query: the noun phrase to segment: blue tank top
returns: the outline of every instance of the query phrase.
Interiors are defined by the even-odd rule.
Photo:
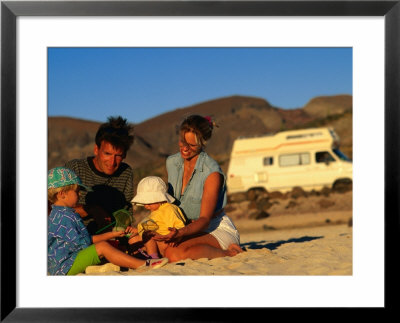
[[[191,178],[184,190],[183,194],[181,194],[182,188],[182,181],[184,168],[183,159],[179,153],[172,155],[167,158],[166,164],[168,175],[168,192],[177,199],[177,204],[183,211],[188,219],[198,219],[200,214],[200,210],[204,185],[207,178],[211,173],[218,172],[223,176],[224,180],[222,188],[219,194],[215,213],[225,207],[227,201],[226,192],[226,178],[217,162],[206,153],[203,150],[199,155]]]

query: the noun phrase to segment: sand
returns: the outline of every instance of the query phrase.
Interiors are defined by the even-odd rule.
[[[260,220],[236,220],[235,223],[241,235],[241,245],[246,251],[233,257],[223,257],[210,260],[205,259],[192,260],[188,259],[174,263],[170,263],[161,268],[151,270],[144,268],[125,271],[113,271],[105,273],[92,275],[211,275],[230,275],[234,276],[243,275],[352,275],[353,268],[352,263],[353,246],[351,219],[352,219],[352,211],[337,211],[275,216]]]

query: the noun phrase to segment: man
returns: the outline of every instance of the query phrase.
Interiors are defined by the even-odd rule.
[[[94,155],[85,159],[76,159],[66,162],[65,167],[72,169],[81,179],[84,185],[91,187],[92,191],[88,192],[80,191],[80,197],[79,204],[76,209],[83,219],[88,229],[90,234],[96,234],[99,230],[110,231],[112,227],[111,223],[115,220],[112,214],[118,210],[124,209],[132,211],[130,202],[133,197],[133,170],[129,165],[123,162],[129,149],[133,142],[134,137],[131,133],[133,129],[132,125],[127,124],[127,120],[119,116],[117,117],[109,117],[107,122],[100,126],[95,136]]]

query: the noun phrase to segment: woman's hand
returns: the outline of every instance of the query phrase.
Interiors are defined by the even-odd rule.
[[[168,230],[171,232],[166,235],[161,235],[157,233],[154,234],[153,239],[153,240],[157,241],[161,241],[169,244],[173,246],[174,246],[178,245],[183,237],[182,232],[179,230],[178,229],[169,227]]]

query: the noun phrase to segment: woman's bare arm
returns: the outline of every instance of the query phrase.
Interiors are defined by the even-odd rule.
[[[204,231],[208,226],[215,212],[215,210],[218,200],[220,190],[223,182],[223,178],[221,174],[217,172],[214,172],[209,175],[206,180],[204,185],[201,206],[199,219],[195,220],[188,225],[178,230],[174,228],[171,233],[163,237],[167,239],[163,239],[160,237],[156,237],[156,240],[163,240],[167,241],[170,239],[174,239],[195,234]]]

